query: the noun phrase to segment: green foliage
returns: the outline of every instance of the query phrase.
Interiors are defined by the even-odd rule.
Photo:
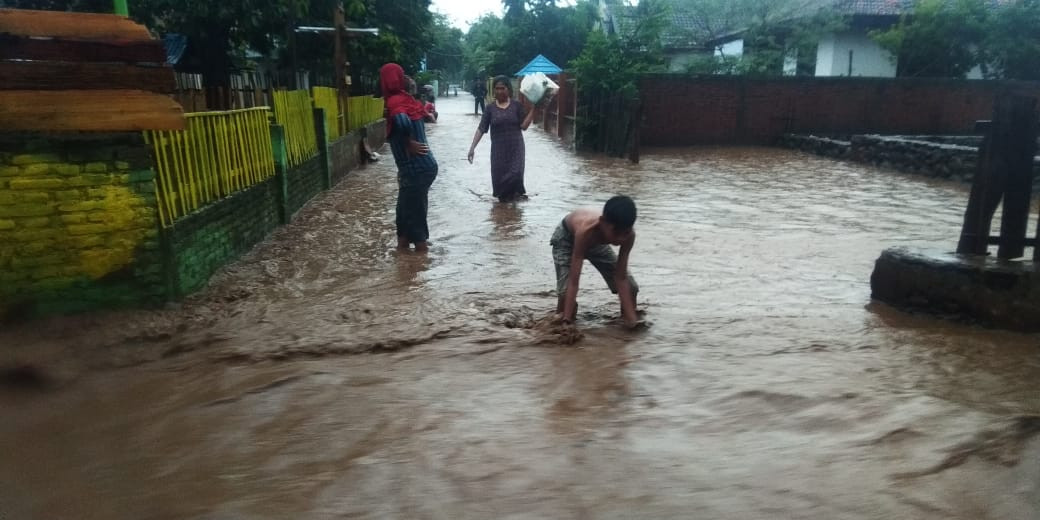
[[[580,55],[568,64],[580,83],[582,92],[619,92],[629,99],[638,95],[637,77],[647,72],[662,71],[664,66],[660,37],[666,21],[666,7],[658,0],[642,0],[634,10],[631,24],[622,35],[606,35],[599,31],[591,33]]]
[[[348,49],[352,72],[359,87],[368,91],[376,84],[379,67],[388,62],[397,62],[410,74],[416,73],[424,56],[434,39],[434,18],[429,9],[430,0],[347,0],[345,6],[348,24],[360,27],[378,27],[381,34],[377,37],[352,38]]]
[[[786,59],[795,59],[798,64],[798,74],[814,75],[816,54],[818,43],[825,35],[839,32],[847,28],[848,20],[831,9],[817,9],[810,15],[784,19],[778,12],[768,17],[756,17],[748,27],[745,33],[745,51],[735,68],[735,72],[750,75],[778,75],[784,73],[784,63]]]
[[[1019,0],[996,11],[991,18],[983,45],[984,63],[987,67],[987,75],[991,77],[1025,80],[1040,80],[1040,0]]]
[[[504,2],[507,15],[503,18],[486,15],[473,24],[464,39],[465,71],[467,78],[501,74],[512,75],[538,54],[543,54],[550,60],[562,66],[579,54],[596,20],[596,8],[591,0],[580,0],[575,5],[560,7],[552,0]]]
[[[39,10],[64,11],[106,13],[113,13],[113,4],[112,0],[0,0],[0,8],[32,9]]]
[[[991,18],[984,0],[918,0],[912,15],[903,17],[898,24],[887,30],[872,33],[873,38],[898,61],[898,75],[903,76],[944,77],[964,77],[973,67],[982,62],[983,48]]]
[[[848,21],[833,9],[833,3],[819,0],[672,0],[676,9],[686,13],[693,22],[693,27],[687,36],[695,42],[713,42],[724,36],[742,31],[744,40],[744,53],[740,56],[721,56],[699,59],[689,66],[692,73],[722,73],[760,75],[778,75],[783,73],[785,58],[796,58],[798,62],[798,74],[813,74],[817,42],[826,34],[843,30],[848,27]]]
[[[442,81],[461,81],[463,77],[464,62],[463,33],[460,29],[453,27],[444,15],[435,14],[433,27],[431,32],[432,42],[426,54],[427,58],[427,69],[437,73],[437,78]]]
[[[661,35],[667,20],[667,7],[658,0],[642,0],[631,12],[630,22],[621,27],[622,34],[605,34],[599,30],[590,34],[580,55],[568,64],[577,80],[579,111],[576,139],[578,147],[620,156],[624,154],[630,138],[632,126],[640,124],[633,119],[633,108],[639,99],[638,80],[645,73],[666,70],[661,47]]]

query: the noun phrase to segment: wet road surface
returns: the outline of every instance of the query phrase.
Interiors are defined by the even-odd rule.
[[[872,261],[889,245],[953,248],[967,194],[965,187],[765,147],[645,150],[642,164],[576,155],[538,130],[526,133],[528,202],[504,206],[491,199],[487,138],[471,167],[464,158],[478,117],[464,113],[473,101],[464,95],[439,102],[442,121],[428,132],[442,171],[431,193],[431,253],[426,257],[393,252],[394,167],[389,153],[311,203],[297,219],[213,279],[208,289],[169,309],[55,318],[0,330],[0,367],[29,362],[44,372],[42,388],[0,388],[0,518],[81,519],[405,518],[1039,519],[1040,506],[1040,336],[1009,333],[902,313],[869,301]],[[593,269],[586,267],[580,297],[580,342],[554,331],[545,318],[556,304],[548,237],[567,210],[598,205],[615,192],[634,196],[640,211],[631,269],[641,285],[640,306],[653,326],[633,333],[619,328],[616,302]]]

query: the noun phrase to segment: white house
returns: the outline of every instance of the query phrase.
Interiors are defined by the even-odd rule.
[[[913,0],[835,0],[834,8],[849,19],[849,25],[845,30],[825,35],[817,42],[814,75],[820,77],[836,76],[869,77],[897,77],[897,60],[869,36],[871,31],[891,27],[897,23],[902,15],[908,13],[913,7]],[[743,36],[740,31],[729,36],[713,42],[716,56],[740,56],[745,52]],[[798,56],[792,55],[784,59],[783,74],[794,75],[798,73]],[[969,79],[982,79],[981,69],[977,67],[968,74]]]

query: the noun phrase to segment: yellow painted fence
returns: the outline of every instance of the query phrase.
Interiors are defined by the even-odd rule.
[[[355,96],[348,99],[348,130],[355,130],[382,118],[384,107],[383,99],[369,96]]]
[[[296,166],[317,155],[318,147],[311,96],[307,90],[296,90],[294,91],[277,91],[273,92],[275,118],[278,124],[284,127],[289,166]]]
[[[198,112],[186,114],[186,129],[179,131],[146,131],[145,136],[153,150],[157,174],[156,178],[160,219],[164,227],[207,204],[262,182],[276,174],[270,132],[271,110],[268,106],[247,109],[217,112]],[[329,142],[341,137],[339,121],[345,119],[348,132],[383,118],[383,100],[369,96],[347,97],[346,118],[342,116],[340,99],[335,88],[316,87],[310,91],[274,91],[274,120],[284,127],[289,166],[296,166],[318,154],[318,146],[312,106],[325,109]]]
[[[338,91],[334,88],[328,87],[312,87],[312,95],[314,108],[319,108],[324,109],[326,119],[325,123],[327,139],[330,142],[337,140],[340,136],[341,121],[340,100]]]
[[[160,217],[163,227],[168,227],[177,219],[209,203],[264,181],[276,173],[270,133],[270,110],[266,107],[223,112],[202,112],[186,114],[186,129],[178,131],[146,131],[145,135],[153,150],[157,172],[156,184]]]

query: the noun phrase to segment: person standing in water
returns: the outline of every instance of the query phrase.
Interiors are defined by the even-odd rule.
[[[525,158],[525,145],[522,133],[530,126],[534,116],[534,110],[526,100],[524,104],[512,99],[513,92],[510,80],[505,76],[497,76],[493,83],[493,89],[495,102],[485,111],[474,137],[468,155],[468,160],[472,165],[476,147],[486,132],[491,131],[491,170],[493,193],[502,202],[510,202],[526,196],[524,182]]]
[[[380,70],[380,82],[385,104],[385,115],[387,127],[387,136],[398,170],[398,198],[396,208],[396,228],[399,250],[408,250],[413,243],[417,252],[424,253],[428,251],[429,230],[427,220],[429,190],[438,173],[438,165],[428,145],[424,123],[427,112],[424,106],[408,91],[410,82],[399,65],[395,63],[387,63]]]
[[[485,99],[487,94],[486,87],[484,83],[479,76],[475,78],[471,88],[471,93],[474,97],[474,115],[485,113]]]

